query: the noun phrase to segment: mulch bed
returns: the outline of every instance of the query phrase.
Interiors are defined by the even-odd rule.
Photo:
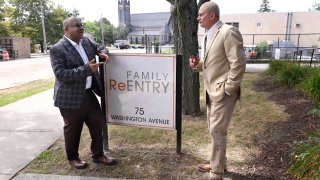
[[[254,83],[254,90],[267,92],[270,94],[269,99],[285,107],[285,111],[289,116],[286,121],[281,121],[268,125],[265,131],[255,136],[254,139],[260,147],[262,151],[261,155],[257,157],[245,167],[240,170],[238,175],[229,175],[232,177],[237,177],[237,179],[282,179],[294,179],[285,174],[290,164],[290,151],[294,146],[294,142],[306,139],[310,133],[320,128],[320,118],[313,115],[307,115],[308,111],[315,107],[314,101],[310,98],[305,96],[302,92],[293,87],[281,87],[277,86],[272,83],[272,77],[268,75],[263,75],[263,78]]]

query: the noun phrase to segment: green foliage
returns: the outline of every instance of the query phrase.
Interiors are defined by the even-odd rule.
[[[258,54],[260,58],[261,58],[266,56],[266,52],[268,47],[268,45],[266,41],[263,41],[257,44]]]
[[[281,85],[287,85],[291,86],[296,85],[300,89],[306,94],[312,97],[319,102],[320,100],[320,68],[313,68],[306,66],[299,66],[296,62],[292,61],[279,61],[271,60],[269,66],[268,72],[274,76],[274,81]],[[320,175],[320,129],[317,132],[313,134],[305,141],[298,142],[292,152],[293,160],[289,169],[288,168],[288,173],[292,175],[297,179],[319,179]],[[320,117],[320,110],[318,106],[307,113],[309,114],[314,114]]]
[[[129,29],[126,27],[122,25],[120,25],[115,29],[114,36],[116,40],[119,40],[126,39],[127,35],[128,35]]]
[[[8,0],[8,6],[4,6],[4,0],[0,0],[0,34],[4,36],[29,37],[31,40],[31,45],[38,44],[43,42],[41,7],[40,0]],[[44,19],[45,25],[46,36],[47,44],[50,45],[54,44],[62,38],[64,33],[63,28],[63,21],[68,17],[73,16],[83,20],[80,13],[76,8],[70,11],[59,5],[57,6],[50,0],[42,0],[43,4]],[[96,41],[100,43],[101,42],[102,30],[104,28],[103,35],[105,44],[111,44],[114,42],[113,33],[115,28],[110,23],[106,18],[101,18],[101,24],[98,22],[86,22],[86,27],[85,32],[89,32],[92,33]],[[127,31],[123,31],[129,29],[124,27],[119,29],[120,35],[118,35],[122,37],[127,35]],[[6,16],[6,21],[2,21]],[[102,23],[103,28],[101,26]]]
[[[306,67],[302,67],[300,66],[296,63],[292,61],[283,61],[271,60],[269,66],[268,72],[274,76],[273,80],[275,84],[282,85],[286,85],[291,86],[296,85],[302,81],[309,72],[310,68]]]
[[[308,113],[308,115],[309,115],[313,114],[319,117],[320,117],[320,109],[314,108],[315,109],[311,109]]]
[[[4,21],[5,15],[5,4],[4,0],[0,0],[0,22],[3,21]]]
[[[282,71],[279,71],[274,77],[274,81],[276,84],[283,85],[293,86],[296,85],[301,82],[304,78],[308,71],[308,68],[298,66],[297,63],[288,63]]]
[[[46,27],[46,31],[47,43],[53,45],[51,44],[55,44],[63,35],[64,34],[63,29],[63,22],[66,16],[67,16],[67,11],[66,13],[65,9],[60,6],[56,7],[58,8],[52,8],[52,9],[48,15],[47,15],[45,20]]]
[[[113,35],[114,27],[106,18],[102,18],[98,21],[91,22],[89,21],[85,22],[85,32],[90,33],[92,34],[96,42],[101,43],[102,43],[102,32],[103,34],[104,40],[104,44],[108,45],[113,44],[114,40]]]
[[[315,69],[311,69],[304,81],[303,81],[299,84],[299,88],[306,94],[309,96],[313,97],[315,99],[319,102],[320,100],[320,68],[313,68]]]
[[[269,4],[270,2],[267,0],[262,0],[262,4],[260,5],[260,9],[258,11],[259,13],[270,12],[271,10]]]
[[[312,6],[312,10],[313,9],[316,11],[320,11],[320,3],[316,3]]]
[[[296,148],[294,148],[291,154],[293,158],[293,162],[289,168],[287,172],[295,177],[295,178],[300,179],[319,179],[320,175],[320,130],[319,130],[313,134],[305,141],[301,141],[296,143]]]
[[[269,69],[268,67],[267,71],[270,75],[274,75],[280,71],[281,71],[286,67],[286,63],[288,62],[284,61],[274,60],[270,60],[269,63]]]
[[[44,80],[39,80],[27,83],[20,86],[8,89],[0,90],[0,107],[4,106],[11,103],[15,102],[22,99],[33,95],[53,88],[54,80],[54,78],[50,78],[52,79]]]

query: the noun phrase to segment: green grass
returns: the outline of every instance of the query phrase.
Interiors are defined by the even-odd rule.
[[[294,176],[295,178],[304,180],[313,179],[319,179],[320,177],[320,130],[319,130],[313,134],[311,134],[307,140],[303,141],[297,142],[295,147],[292,152],[292,154],[293,160],[288,172]]]
[[[54,80],[54,78],[49,78],[51,79],[39,80],[33,81],[19,86],[0,90],[0,107],[4,106],[11,103],[15,102],[19,100],[33,95],[53,88]]]

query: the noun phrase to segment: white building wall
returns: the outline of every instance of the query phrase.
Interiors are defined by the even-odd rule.
[[[220,15],[222,21],[226,23],[229,22],[233,22],[239,23],[239,31],[243,34],[244,44],[257,44],[263,41],[274,41],[272,42],[282,41],[286,40],[286,34],[288,39],[297,45],[298,41],[298,34],[302,34],[299,39],[299,46],[303,46],[307,47],[316,46],[320,47],[320,23],[317,22],[320,17],[320,12],[293,12],[292,15],[291,23],[287,24],[287,20],[288,12],[271,12],[269,13],[263,13],[241,14],[224,14]],[[204,29],[199,26],[198,36],[199,43],[204,35]],[[316,33],[312,35],[304,35],[305,34]],[[287,28],[291,29],[288,31],[285,29]],[[258,22],[261,26],[257,26]],[[296,26],[297,23],[300,26]],[[270,35],[275,34],[277,35]]]

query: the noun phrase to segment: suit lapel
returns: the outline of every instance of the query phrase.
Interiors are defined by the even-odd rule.
[[[208,47],[206,47],[206,51],[205,53],[204,60],[205,62],[207,58],[206,58],[208,54],[209,50],[211,47],[214,41],[219,33],[221,28],[223,24],[220,20],[218,23],[219,23],[216,31],[215,32],[212,36],[209,43],[208,42]]]
[[[67,50],[71,55],[71,56],[75,58],[71,58],[75,61],[76,61],[82,65],[84,65],[84,63],[82,59],[82,58],[79,53],[75,48],[69,41],[69,40],[64,37],[64,43]]]

